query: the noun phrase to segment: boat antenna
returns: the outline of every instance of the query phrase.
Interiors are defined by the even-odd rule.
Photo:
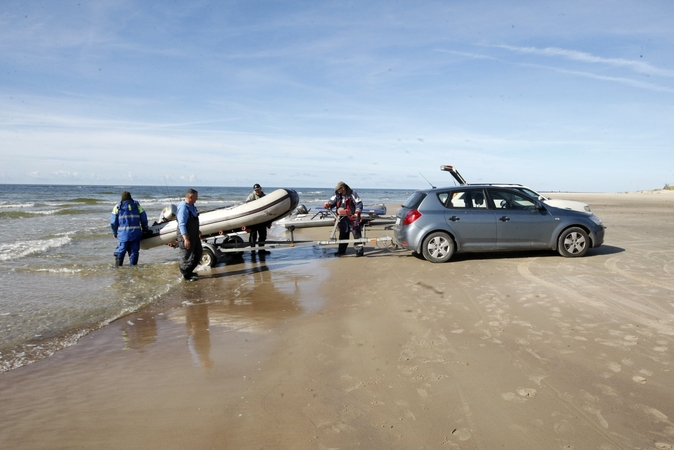
[[[424,179],[431,187],[431,188],[435,189],[437,187],[435,186],[426,179],[420,171],[419,173]]]
[[[170,195],[167,182],[166,175],[163,175],[164,181],[165,181],[165,185],[167,192],[167,197],[171,198],[170,197]]]
[[[166,176],[164,173],[163,178],[164,176],[165,185],[167,193],[167,198],[168,196],[169,201],[171,201],[171,195],[168,186]]]

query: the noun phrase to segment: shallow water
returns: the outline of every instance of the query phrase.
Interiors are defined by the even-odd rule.
[[[119,200],[122,191],[128,190],[147,212],[150,223],[156,219],[164,207],[171,203],[178,203],[185,188],[161,186],[82,186],[0,185],[0,373],[49,356],[58,350],[72,344],[85,334],[131,312],[136,311],[167,296],[181,283],[177,263],[179,256],[178,251],[165,246],[141,252],[139,265],[134,268],[115,269],[113,253],[116,245],[109,226],[110,211]],[[244,201],[252,189],[241,187],[198,187],[199,195],[198,207],[201,211],[238,204]],[[357,189],[365,204],[403,202],[412,191],[399,190]],[[332,190],[316,188],[305,189],[299,188],[300,202],[308,208],[319,207],[332,194]],[[275,188],[265,188],[270,192]]]

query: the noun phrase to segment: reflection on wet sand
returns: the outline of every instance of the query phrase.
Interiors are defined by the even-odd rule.
[[[200,364],[203,368],[210,368],[214,365],[210,357],[210,345],[211,347],[209,328],[209,316],[207,304],[193,304],[186,307],[186,323],[188,339],[187,340],[189,350],[196,364]]]
[[[133,349],[138,351],[142,351],[143,347],[156,342],[157,334],[157,324],[153,315],[149,314],[142,314],[135,317],[133,321],[127,319],[122,328],[122,332],[125,344],[124,349]]]
[[[298,300],[296,279],[280,271],[274,280],[271,267],[265,261],[258,258],[232,269],[228,267],[216,268],[209,278],[204,277],[195,283],[181,284],[183,303],[183,308],[173,311],[169,318],[176,323],[185,322],[187,331],[187,344],[196,364],[208,369],[214,365],[210,355],[211,333],[234,332],[262,333],[267,331],[272,324],[300,315],[303,311]]]

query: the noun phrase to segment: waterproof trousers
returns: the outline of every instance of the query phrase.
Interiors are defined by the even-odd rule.
[[[118,246],[115,251],[114,254],[116,261],[116,266],[122,266],[125,256],[128,252],[129,256],[129,265],[134,266],[137,264],[139,256],[140,246],[140,239],[132,241],[118,241]]]
[[[339,225],[339,240],[344,240],[348,239],[351,232],[354,239],[361,239],[361,229],[359,223],[358,225],[352,224],[350,220],[346,219],[341,219]],[[349,243],[340,243],[338,246],[338,251],[337,253],[341,255],[345,254]],[[356,251],[357,256],[362,256],[364,251],[363,244],[354,244]]]
[[[200,263],[203,253],[203,247],[200,239],[190,239],[191,249],[186,249],[181,235],[178,239],[181,253],[180,269],[181,273],[185,279],[191,279],[194,275],[194,270]]]
[[[261,246],[264,246],[266,241],[267,235],[267,228],[266,224],[259,224],[252,226],[249,235],[249,242],[251,250],[255,250],[256,243]]]

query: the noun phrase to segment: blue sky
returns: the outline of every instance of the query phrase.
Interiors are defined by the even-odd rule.
[[[469,182],[518,182],[543,191],[618,192],[660,188],[674,179],[674,1],[650,1],[316,1],[15,1],[1,0],[0,13],[0,183],[222,186],[331,187],[340,179],[357,188],[426,188],[422,175],[436,185],[453,184],[450,175],[439,170],[441,164],[454,164]]]

